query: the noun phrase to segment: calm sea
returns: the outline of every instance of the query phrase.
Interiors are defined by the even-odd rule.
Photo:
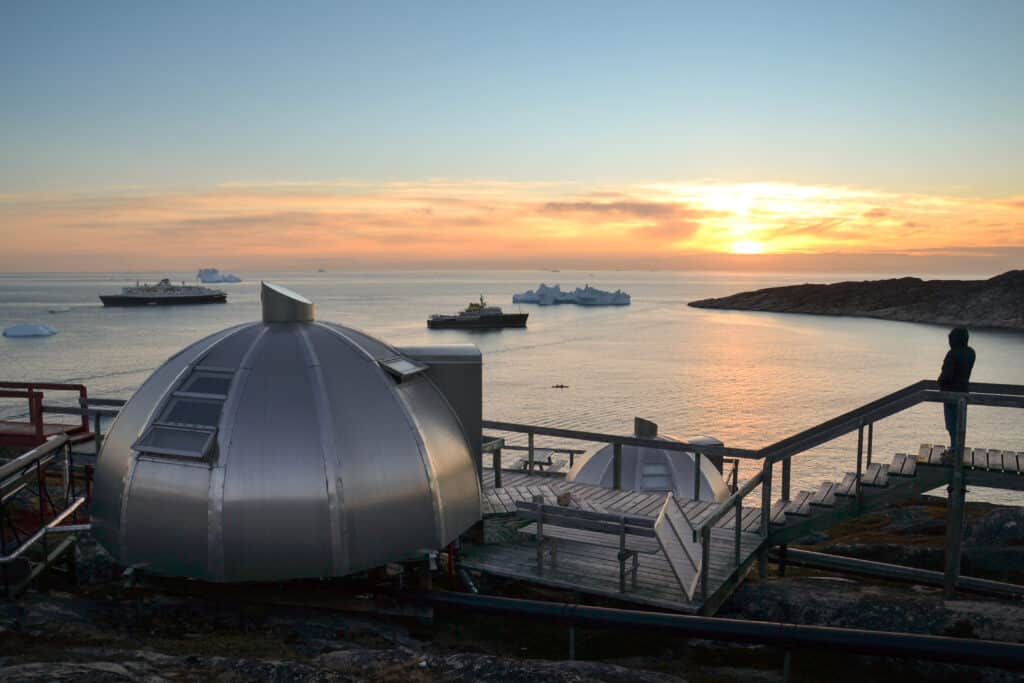
[[[97,294],[169,274],[0,274],[0,327],[23,322],[47,323],[60,331],[54,338],[0,339],[0,379],[86,383],[92,396],[128,398],[156,366],[185,345],[226,326],[259,318],[258,285],[260,278],[283,284],[315,300],[318,318],[360,328],[395,345],[473,342],[484,353],[484,412],[485,418],[629,434],[634,415],[659,422],[662,432],[684,437],[711,435],[735,447],[759,448],[923,378],[935,378],[947,346],[944,327],[863,319],[701,310],[686,306],[692,300],[775,285],[875,278],[853,274],[747,274],[727,273],[487,271],[475,272],[312,273],[241,273],[244,283],[222,285],[229,293],[228,305],[130,309],[101,307]],[[916,452],[919,443],[945,441],[940,405],[927,403],[875,425],[875,458],[888,462],[894,452]],[[974,380],[1024,384],[1024,333],[975,330],[970,341],[978,354]],[[473,333],[426,330],[425,319],[432,313],[454,313],[482,294],[491,303],[530,313],[528,329]],[[628,291],[634,299],[630,307],[605,308],[514,306],[510,296],[542,282],[569,288],[586,284]],[[969,416],[968,446],[1024,451],[1024,413],[1010,409],[972,407]],[[809,488],[854,468],[857,438],[853,434],[798,457],[793,470],[795,487]],[[978,490],[970,497],[1024,505],[1024,495]],[[0,415],[25,414],[24,403],[0,402]],[[179,281],[193,274],[170,274]]]

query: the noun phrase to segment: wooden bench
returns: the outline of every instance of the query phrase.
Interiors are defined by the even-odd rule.
[[[544,552],[547,548],[553,564],[557,564],[557,540],[566,540],[616,549],[619,566],[619,592],[626,592],[627,561],[631,561],[632,585],[636,586],[639,554],[655,554],[662,551],[655,529],[655,520],[650,518],[592,512],[558,506],[544,505],[541,497],[535,496],[532,502],[516,501],[517,515],[532,522],[521,529],[521,533],[537,537],[537,571],[543,574]]]

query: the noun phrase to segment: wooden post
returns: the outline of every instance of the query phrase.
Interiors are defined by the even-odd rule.
[[[734,558],[736,566],[740,567],[741,549],[742,510],[742,502],[740,498],[737,498],[735,505],[735,528],[734,539],[735,543],[734,550]]]
[[[963,461],[966,432],[966,413],[967,407],[966,398],[960,398],[957,405],[957,432],[954,446],[953,459],[948,490],[948,520],[947,524],[944,593],[948,600],[955,596],[956,585],[959,578],[964,518],[965,492],[963,469]]]
[[[626,572],[625,568],[626,554],[626,523],[625,516],[620,516],[619,520],[620,524],[619,553],[618,555],[620,571],[620,593],[626,593]]]
[[[528,472],[533,474],[534,468],[534,433],[529,431],[528,436]]]
[[[501,448],[495,448],[492,452],[492,467],[494,475],[494,484],[495,488],[502,488],[501,452]]]
[[[864,426],[862,422],[858,429],[857,464],[856,463],[855,497],[856,509],[858,513],[862,510],[862,489],[861,480],[863,469]]]
[[[622,449],[621,443],[615,443],[613,446],[613,489],[621,489]]]
[[[770,457],[765,459],[763,467],[762,488],[761,521],[762,534],[766,539],[769,533],[769,529],[771,508],[771,496],[772,474],[773,463]],[[767,577],[767,548],[762,548],[758,557],[758,571],[761,578]]]
[[[102,441],[101,428],[101,414],[97,412],[94,419],[94,437],[97,458],[99,455]]]
[[[702,604],[707,601],[709,586],[709,578],[711,558],[711,526],[705,526],[701,529],[702,539],[701,585],[701,600]]]
[[[785,500],[790,500],[791,484],[791,458],[788,457],[783,460],[782,466],[781,489],[781,498]]]
[[[868,422],[867,444],[866,459],[866,463],[869,467],[872,463],[873,441],[873,422],[869,423]]]
[[[543,497],[539,495],[533,495],[532,500],[536,506],[537,522],[537,559],[538,573],[543,575],[543,548],[544,544],[543,531]]]

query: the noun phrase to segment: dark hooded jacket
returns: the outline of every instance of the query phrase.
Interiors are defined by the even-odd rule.
[[[965,328],[959,327],[952,330],[949,334],[949,341],[950,349],[946,354],[938,381],[941,390],[963,392],[969,391],[969,381],[976,357],[975,350],[968,345],[968,332]]]

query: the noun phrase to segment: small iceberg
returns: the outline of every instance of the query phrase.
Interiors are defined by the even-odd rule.
[[[70,312],[71,309],[68,307],[57,307],[48,309],[48,313],[52,314],[56,314],[61,313]]]
[[[4,329],[3,336],[8,337],[45,337],[52,336],[58,333],[57,330],[47,325],[37,324],[19,324]]]
[[[217,268],[200,268],[197,273],[197,278],[204,283],[237,283],[243,280],[232,273],[221,273]]]
[[[531,290],[513,295],[513,303],[530,303],[542,305],[567,304],[573,304],[587,306],[609,306],[628,305],[632,302],[630,295],[620,290],[609,292],[592,287],[588,284],[583,288],[577,288],[571,292],[563,292],[558,284],[550,287],[542,282],[536,290]]]

